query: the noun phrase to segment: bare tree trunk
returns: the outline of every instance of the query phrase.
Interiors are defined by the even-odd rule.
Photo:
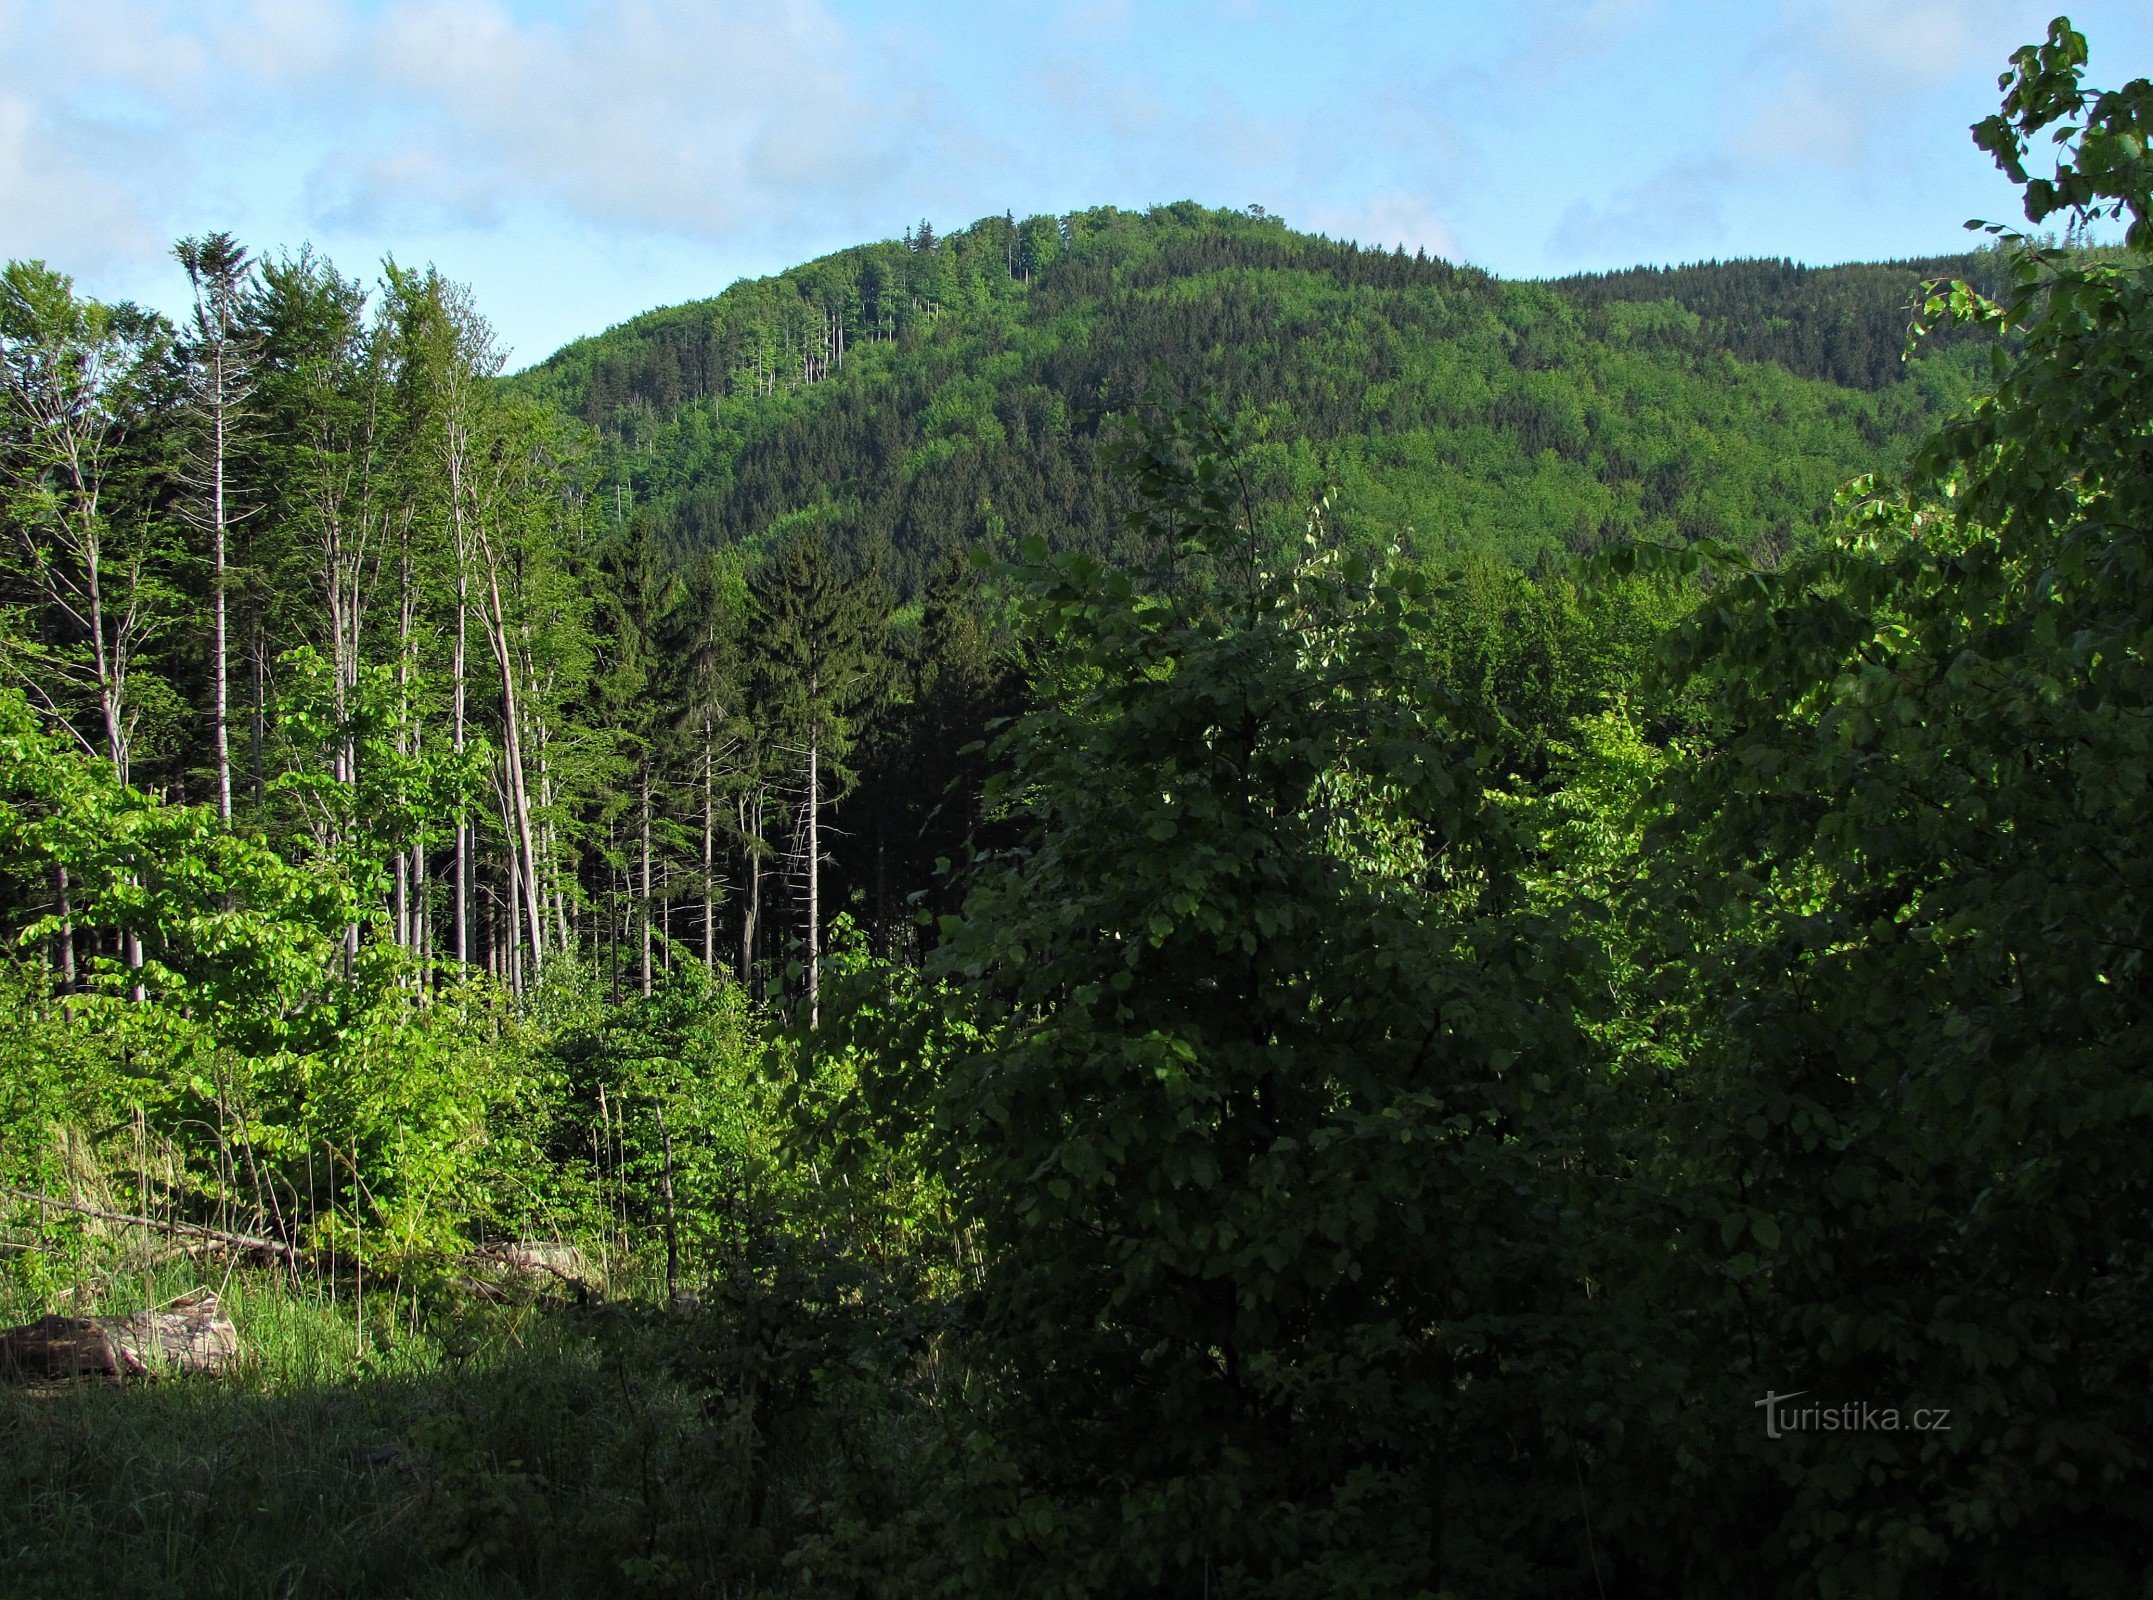
[[[343,780],[350,785],[353,795],[357,793],[358,783],[356,734],[347,732],[339,758]],[[355,921],[347,925],[344,938],[347,976],[351,974],[358,957],[360,942],[360,925]]]
[[[543,960],[544,933],[536,880],[536,855],[523,751],[520,702],[506,616],[499,585],[499,564],[483,531],[478,535],[486,561],[487,588],[491,609],[485,621],[502,682],[504,762],[508,784],[511,855],[520,851],[521,895],[511,906],[527,916],[534,966]]]
[[[406,870],[411,887],[412,901],[410,946],[418,957],[417,982],[422,990],[428,985],[432,963],[431,924],[428,901],[424,843],[415,838],[409,846]]]
[[[522,947],[522,923],[518,908],[519,884],[521,865],[517,851],[512,845],[506,857],[506,903],[503,909],[503,916],[506,923],[506,945],[504,961],[511,992],[520,996],[523,992],[524,965]]]
[[[250,268],[246,255],[227,234],[180,240],[173,253],[188,273],[194,296],[193,330],[204,381],[198,396],[199,413],[208,423],[210,439],[205,481],[195,480],[208,494],[207,518],[212,557],[212,720],[218,815],[228,826],[232,816],[227,575],[230,518],[227,497],[228,451],[235,410],[244,403],[249,384],[236,320]]]
[[[715,943],[713,764],[709,720],[706,715],[704,722],[703,826],[702,839],[702,958],[706,969],[714,969]]]
[[[110,760],[122,785],[130,778],[129,743],[123,707],[123,683],[114,653],[108,646],[106,635],[101,538],[95,530],[92,519],[86,516],[83,546],[89,619],[98,688],[98,702]]]
[[[400,756],[408,761],[417,755],[414,726],[410,713],[417,597],[410,548],[410,519],[408,515],[400,521],[398,577],[399,586],[397,675],[398,697],[397,748]],[[400,846],[393,857],[392,902],[395,940],[408,951],[415,948],[414,890],[417,879],[411,868],[411,852]]]
[[[605,862],[606,874],[607,938],[609,976],[609,990],[613,1003],[618,1004],[620,996],[620,953],[621,935],[620,912],[620,885],[621,875],[617,862],[615,823],[609,818]]]
[[[64,989],[71,992],[76,986],[77,968],[69,876],[65,865],[55,864],[53,869],[59,924],[57,935],[57,965],[60,970]]]
[[[761,837],[762,829],[762,789],[759,781],[751,785],[752,793],[744,792],[738,798],[740,828],[748,858],[749,892],[743,914],[740,962],[742,983],[757,999],[755,952],[759,921],[762,875]]]
[[[819,988],[820,966],[819,933],[819,733],[811,731],[808,750],[806,835],[808,879],[807,937],[809,1020],[811,1030],[819,1026]]]
[[[466,698],[468,587],[463,552],[459,535],[456,593],[456,627],[452,652],[452,736],[454,749],[460,758],[466,746]],[[459,807],[455,830],[453,873],[453,929],[455,958],[459,966],[469,964],[470,823],[465,808]]]
[[[267,645],[258,615],[253,622],[253,695],[251,741],[252,795],[253,803],[257,809],[262,805],[264,787],[266,666],[265,655]]]
[[[557,941],[563,952],[575,949],[574,922],[571,906],[571,883],[564,877],[558,881],[555,889],[548,898],[553,911]],[[546,835],[549,846],[548,859],[559,859],[553,853],[556,843],[550,823]]]
[[[232,789],[229,732],[228,637],[226,580],[227,558],[226,487],[227,408],[224,399],[226,352],[220,348],[216,357],[218,398],[214,406],[212,484],[213,578],[213,718],[219,818],[229,826],[232,816]]]
[[[652,852],[650,783],[647,765],[640,772],[639,791],[640,864],[640,947],[639,968],[640,992],[647,997],[652,994]]]
[[[556,824],[551,819],[561,799],[550,766],[546,724],[541,716],[536,723],[540,742],[537,760],[540,804],[548,814],[539,831],[539,838],[547,847],[542,859],[556,862],[561,860]],[[543,902],[550,914],[558,948],[565,952],[573,950],[574,942],[570,905],[571,875],[556,871],[550,885],[544,886]]]

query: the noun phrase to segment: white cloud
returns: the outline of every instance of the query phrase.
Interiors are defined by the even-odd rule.
[[[421,179],[409,192],[431,202],[448,195],[468,214],[474,189],[490,187],[499,199],[533,198],[586,222],[713,238],[795,222],[806,211],[855,205],[891,179],[934,127],[882,82],[844,28],[810,0],[694,5],[678,0],[603,0],[563,24],[518,22],[497,6],[441,0],[405,0],[389,10],[357,68],[404,116],[376,121],[388,142],[336,155],[370,174],[377,191],[408,174]]]
[[[1723,165],[1707,162],[1678,165],[1622,192],[1603,204],[1576,201],[1558,218],[1547,247],[1559,261],[1579,263],[1621,258],[1670,258],[1678,252],[1697,252],[1714,244],[1722,232],[1722,192],[1732,176]]]
[[[434,223],[473,228],[490,228],[502,220],[500,185],[475,175],[425,149],[407,148],[377,155],[342,149],[323,159],[309,175],[306,187],[307,210],[318,224],[349,233]]]
[[[1775,28],[1785,48],[1825,56],[1851,75],[1925,86],[1972,65],[2001,61],[2003,53],[2023,40],[2017,32],[2042,11],[2015,0],[1787,0]]]
[[[139,132],[49,113],[23,95],[0,86],[0,258],[42,257],[66,271],[91,270],[160,253],[167,243],[147,197],[168,165],[153,142]]]
[[[1374,195],[1357,205],[1344,207],[1312,206],[1305,214],[1291,215],[1288,219],[1293,226],[1311,228],[1336,238],[1353,240],[1371,248],[1389,249],[1400,244],[1409,250],[1424,249],[1431,255],[1455,260],[1459,254],[1457,237],[1448,221],[1426,196],[1397,189]]]
[[[1608,51],[1657,20],[1663,9],[1663,0],[1554,0],[1526,14],[1519,31],[1517,44],[1498,69],[1502,76],[1513,79],[1522,73],[1545,74],[1562,68],[1603,58]]]
[[[2018,0],[1786,0],[1764,39],[1765,80],[1754,111],[1733,142],[1735,154],[1749,164],[1763,166],[1792,161],[1850,170],[1881,154],[1908,101],[1974,66],[2001,67],[2010,50],[2040,25],[2039,10]]]
[[[266,90],[289,85],[318,86],[332,78],[356,50],[361,18],[334,0],[228,0],[212,24],[216,58],[230,73],[245,76]]]
[[[885,187],[927,169],[947,174],[965,149],[818,0],[591,0],[555,20],[522,17],[488,0],[276,0],[246,0],[204,15],[173,0],[108,0],[96,5],[47,2],[0,9],[0,217],[0,248],[53,237],[77,251],[132,252],[186,215],[187,196],[205,177],[257,162],[292,168],[281,176],[318,225],[353,228],[432,221],[488,227],[515,208],[538,207],[584,225],[706,240],[770,235],[807,221],[854,220]],[[135,134],[154,146],[157,185],[133,182],[105,145]],[[61,228],[59,191],[104,174],[81,193],[77,226]],[[68,144],[88,134],[88,156],[71,162]]]
[[[1866,182],[1896,159],[1912,103],[1976,68],[2001,68],[2010,50],[2041,28],[2039,7],[2021,0],[1782,0],[1719,89],[1720,114],[1706,125],[1718,134],[1702,150],[1667,161],[1655,174],[1603,201],[1577,200],[1560,216],[1546,243],[1551,256],[1566,262],[1703,252],[1723,239],[1725,206],[1739,192],[1822,172],[1838,184]]]

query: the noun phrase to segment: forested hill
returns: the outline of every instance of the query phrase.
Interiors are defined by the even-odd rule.
[[[2001,286],[1995,258],[1983,252],[1950,256],[1816,268],[1781,259],[1715,261],[1675,267],[1643,267],[1557,279],[1551,285],[1588,307],[1601,308],[1616,302],[1666,302],[1696,317],[1698,347],[1720,349],[1747,361],[1772,361],[1795,373],[1844,386],[1879,391],[1905,380],[1910,298],[1922,283],[1939,279],[1963,279],[1992,294]],[[1952,329],[1929,335],[1933,346],[1955,342],[1960,336]]]
[[[1731,537],[1782,547],[1818,524],[1839,481],[1889,460],[1962,386],[1963,351],[1902,361],[1910,302],[1923,279],[1978,269],[1970,257],[1822,269],[1750,261],[1521,284],[1418,255],[1375,251],[1291,231],[1276,218],[1177,203],[1140,214],[1111,208],[1019,221],[994,217],[939,238],[925,224],[902,240],[857,247],[701,301],[655,311],[565,349],[513,380],[590,423],[601,436],[602,500],[619,516],[639,507],[674,549],[704,551],[812,521],[909,590],[944,550],[1002,532],[1107,549],[1120,522],[1093,456],[1099,421],[1155,384],[1174,396],[1209,388],[1269,439],[1253,456],[1261,497],[1282,508],[1328,479],[1339,484],[1341,527],[1438,547],[1466,544],[1520,561],[1617,537]]]

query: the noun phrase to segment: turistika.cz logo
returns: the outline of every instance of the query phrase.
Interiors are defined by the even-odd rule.
[[[1904,1411],[1895,1407],[1879,1407],[1866,1402],[1846,1402],[1830,1405],[1793,1406],[1789,1403],[1808,1395],[1809,1391],[1797,1391],[1787,1394],[1770,1393],[1754,1404],[1763,1411],[1767,1438],[1777,1439],[1788,1433],[1841,1432],[1950,1431],[1950,1408],[1923,1407]]]

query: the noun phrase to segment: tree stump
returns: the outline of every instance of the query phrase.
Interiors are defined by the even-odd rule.
[[[172,1373],[225,1371],[235,1364],[241,1348],[234,1324],[220,1313],[217,1294],[199,1289],[164,1306],[126,1316],[96,1317],[47,1316],[32,1323],[0,1332],[0,1376],[21,1382],[97,1377],[118,1381]]]

